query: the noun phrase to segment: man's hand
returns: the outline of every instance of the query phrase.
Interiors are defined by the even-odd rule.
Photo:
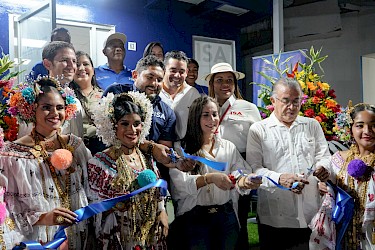
[[[170,149],[166,146],[161,144],[154,143],[154,146],[152,150],[152,154],[156,161],[160,162],[161,164],[166,165],[171,162],[171,159],[168,154],[170,153]]]
[[[329,172],[322,166],[318,166],[320,167],[317,167],[313,174],[313,176],[317,177],[320,181],[324,182],[328,180],[329,176]]]
[[[309,184],[309,182],[302,176],[300,176],[296,174],[281,174],[279,180],[279,184],[285,187],[290,188],[292,187],[293,183],[298,182],[298,186],[292,189],[291,190],[291,191],[297,194],[301,194],[305,184]]]

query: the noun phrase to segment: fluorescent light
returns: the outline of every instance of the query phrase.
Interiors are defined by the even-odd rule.
[[[249,12],[249,10],[241,8],[226,4],[225,4],[221,6],[216,9],[222,11],[237,15],[238,16],[239,16],[248,12]]]
[[[193,4],[197,5],[198,4],[206,0],[179,0],[179,1]]]

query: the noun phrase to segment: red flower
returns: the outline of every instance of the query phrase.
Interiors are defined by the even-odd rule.
[[[325,96],[324,92],[320,89],[319,89],[315,92],[315,96],[320,98],[324,98]]]
[[[341,111],[341,106],[337,104],[336,106],[331,108],[334,113],[337,113]]]
[[[326,115],[322,114],[319,114],[320,117],[323,122],[324,122],[328,121],[328,117],[327,119]]]
[[[304,114],[306,117],[310,117],[311,118],[315,116],[315,114],[314,110],[310,108],[310,109],[305,110]]]
[[[328,96],[329,96],[334,99],[336,98],[335,91],[334,89],[330,89],[328,92]]]
[[[316,116],[315,119],[316,120],[320,123],[322,122],[322,118],[320,116]]]
[[[0,88],[1,88],[8,85],[9,81],[7,80],[0,80]]]
[[[142,250],[141,246],[138,245],[134,247],[134,250]]]
[[[370,202],[374,201],[374,194],[368,194]]]

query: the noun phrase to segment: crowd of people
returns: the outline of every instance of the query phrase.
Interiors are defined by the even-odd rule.
[[[64,226],[65,237],[58,249],[224,249],[249,249],[247,222],[251,195],[255,189],[258,196],[257,216],[260,249],[311,249],[312,218],[318,213],[323,195],[329,189],[323,184],[329,179],[354,197],[354,215],[340,245],[344,249],[375,249],[375,190],[373,168],[375,161],[375,106],[361,103],[347,109],[347,123],[352,135],[352,145],[349,150],[330,155],[327,142],[319,123],[315,119],[299,116],[303,93],[299,83],[291,78],[280,78],[273,86],[271,100],[274,110],[270,117],[262,120],[257,107],[242,98],[239,81],[246,76],[225,62],[216,63],[203,78],[208,86],[197,85],[199,63],[182,51],[174,50],[165,52],[161,42],[152,42],[147,45],[135,69],[131,70],[124,65],[126,37],[123,33],[112,33],[105,41],[103,51],[109,62],[96,68],[88,53],[74,50],[68,30],[59,27],[52,32],[51,41],[43,48],[42,61],[35,66],[26,81],[16,84],[8,105],[9,113],[17,117],[21,125],[18,140],[6,143],[0,152],[0,186],[4,188],[5,216],[0,232],[0,247],[10,249],[25,241],[43,245],[56,239],[60,226]],[[130,194],[160,179],[167,181],[174,209],[175,218],[171,224],[166,209],[167,199],[158,187],[151,187],[84,221],[79,221],[75,210],[110,199]],[[362,175],[353,176],[349,170],[354,160],[362,160],[366,168]]]

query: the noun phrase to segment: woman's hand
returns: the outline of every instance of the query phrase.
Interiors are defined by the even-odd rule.
[[[318,187],[320,195],[323,195],[328,192],[327,184],[324,182],[318,182]]]
[[[314,172],[313,175],[319,179],[320,181],[324,182],[328,180],[329,176],[329,172],[322,166],[318,166]]]
[[[255,174],[249,174],[248,176],[244,177],[243,177],[239,180],[238,184],[240,188],[249,189],[257,189],[262,183],[262,178]]]
[[[230,179],[227,174],[223,173],[207,173],[206,176],[207,183],[213,183],[219,188],[223,190],[229,190],[234,187],[234,185]]]
[[[162,235],[165,237],[167,237],[169,228],[168,220],[168,216],[165,210],[163,210],[160,212],[160,216],[159,214],[158,219],[161,223],[163,227],[162,231]]]
[[[179,170],[184,172],[191,171],[193,170],[196,164],[196,162],[194,160],[185,158],[178,158],[176,163],[175,166]]]
[[[76,219],[78,215],[73,212],[70,210],[65,208],[59,207],[60,208],[56,208],[49,212],[42,214],[39,219],[35,224],[36,225],[47,225],[45,226],[60,225],[69,226],[76,223]]]

